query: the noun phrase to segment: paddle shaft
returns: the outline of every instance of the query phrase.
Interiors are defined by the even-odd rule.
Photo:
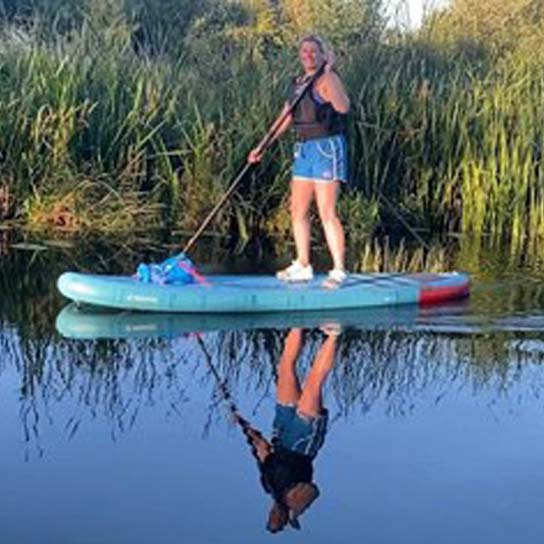
[[[311,75],[308,81],[285,111],[273,124],[256,148],[263,152],[270,146],[280,128],[298,105],[306,93],[323,71],[325,64],[323,64],[315,73]],[[242,180],[254,164],[246,162],[236,176],[234,180],[191,238],[184,247],[183,252],[187,254],[208,226],[217,213],[236,189]]]
[[[216,381],[217,387],[220,393],[228,407],[231,414],[235,422],[239,425],[247,438],[247,433],[251,428],[249,423],[240,413],[234,401],[226,384],[226,381],[222,380],[220,375],[212,361],[212,358],[207,349],[202,339],[199,335],[195,335],[196,339],[202,352],[203,352],[205,361],[208,368]]]
[[[251,449],[251,453],[260,467],[263,462],[260,456],[257,442],[261,441],[270,445],[259,430],[253,427],[240,413],[233,399],[227,386],[226,380],[222,380],[218,371],[212,361],[212,358],[200,336],[196,334],[196,339],[203,353],[208,368],[216,381],[218,389],[228,407],[233,419],[239,426],[247,442]]]

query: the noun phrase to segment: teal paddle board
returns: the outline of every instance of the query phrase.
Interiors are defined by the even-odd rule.
[[[183,285],[160,285],[140,282],[135,278],[124,276],[97,275],[68,272],[59,277],[57,284],[61,293],[74,302],[118,309],[160,312],[205,313],[246,313],[320,311],[409,304],[433,304],[461,298],[469,295],[469,276],[461,273],[429,274],[350,274],[340,288],[328,289],[322,286],[324,276],[317,276],[311,282],[297,283],[285,283],[272,276],[208,276],[206,282]]]

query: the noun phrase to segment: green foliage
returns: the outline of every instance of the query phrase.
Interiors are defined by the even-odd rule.
[[[461,46],[466,48],[475,47],[492,55],[499,60],[521,52],[526,60],[534,59],[540,61],[544,60],[544,2],[540,0],[454,0],[448,8],[432,16],[427,23],[428,36],[434,44]]]
[[[383,20],[381,14],[382,0],[346,0],[342,1],[316,0],[304,2],[296,0],[282,0],[281,4],[284,17],[291,33],[295,40],[308,33],[316,32],[324,36],[337,47],[361,46],[371,36],[377,36],[383,28]]]
[[[339,53],[338,68],[348,86],[353,108],[349,130],[353,189],[342,198],[341,212],[353,239],[363,241],[380,221],[387,231],[397,220],[377,205],[383,193],[412,225],[436,234],[456,230],[508,240],[518,248],[544,237],[544,207],[542,155],[544,107],[542,17],[541,3],[533,0],[458,0],[449,8],[429,18],[422,29],[405,35],[384,29],[379,0],[291,1],[246,0],[221,2],[178,0],[30,0],[7,6],[0,28],[0,144],[4,157],[0,173],[1,217],[16,215],[32,225],[49,225],[59,212],[54,202],[63,202],[76,217],[67,222],[79,229],[126,230],[153,224],[193,230],[218,199],[282,105],[289,78],[297,72],[296,43],[309,31],[322,33]],[[292,144],[288,138],[279,143],[216,218],[214,228],[221,233],[231,232],[248,239],[264,233],[285,236],[289,232],[285,206]],[[117,213],[124,206],[135,214]]]

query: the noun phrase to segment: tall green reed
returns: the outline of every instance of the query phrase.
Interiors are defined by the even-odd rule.
[[[13,200],[9,208],[30,224],[55,226],[60,201],[77,220],[71,223],[81,230],[131,230],[159,225],[192,231],[214,204],[245,159],[246,153],[265,131],[284,101],[289,77],[297,71],[293,27],[286,18],[293,5],[273,14],[258,2],[187,14],[178,46],[166,46],[160,35],[173,39],[172,29],[153,3],[128,10],[122,2],[102,0],[92,13],[79,4],[77,16],[63,18],[48,35],[44,24],[22,30],[6,22],[0,58],[0,145],[6,156],[0,174],[1,191]],[[544,207],[542,191],[543,87],[538,62],[522,53],[497,58],[498,47],[488,52],[480,41],[465,45],[461,38],[439,41],[436,28],[401,35],[387,30],[373,15],[368,20],[364,43],[350,33],[330,33],[340,55],[338,64],[351,96],[350,149],[353,191],[343,196],[342,213],[352,235],[364,239],[379,222],[387,232],[397,220],[378,205],[382,193],[412,225],[436,237],[455,230],[510,241],[513,247],[536,247],[544,232]],[[212,228],[247,239],[265,234],[287,235],[286,215],[291,143],[288,138],[278,144],[218,216]],[[144,11],[153,17],[142,30]],[[274,27],[273,21],[285,23],[285,33]]]

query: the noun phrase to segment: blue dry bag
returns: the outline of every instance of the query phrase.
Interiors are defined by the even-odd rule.
[[[158,264],[152,264],[142,263],[137,266],[136,277],[139,281],[144,283],[165,284],[174,284],[179,285],[193,283],[195,280],[195,269],[193,263],[183,252],[179,254],[169,258]]]

